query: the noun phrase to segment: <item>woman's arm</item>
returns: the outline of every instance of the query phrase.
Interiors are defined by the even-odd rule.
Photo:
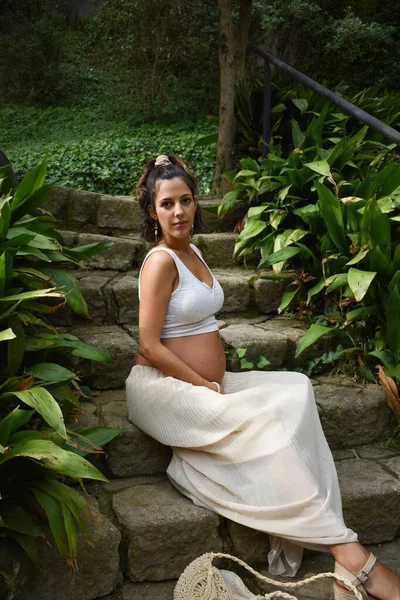
[[[160,337],[168,304],[177,276],[177,270],[173,259],[168,253],[161,251],[150,254],[143,267],[140,280],[139,332],[139,354],[146,359],[154,366],[167,375],[187,382],[197,386],[204,386],[216,392],[216,386],[202,377],[197,373],[170,350],[161,343]]]

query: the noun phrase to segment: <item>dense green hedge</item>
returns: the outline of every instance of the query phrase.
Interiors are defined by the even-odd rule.
[[[168,126],[145,125],[140,127],[130,127],[127,118],[118,123],[108,120],[107,109],[100,107],[91,107],[86,109],[74,108],[34,109],[7,107],[0,109],[0,129],[6,132],[2,149],[12,163],[18,179],[42,160],[48,158],[48,182],[80,189],[86,189],[116,195],[131,195],[145,162],[162,153],[173,153],[181,156],[194,171],[199,179],[200,192],[204,194],[210,193],[212,177],[215,164],[215,156],[212,149],[197,145],[197,139],[210,131],[211,125],[205,120],[196,124],[179,124]]]

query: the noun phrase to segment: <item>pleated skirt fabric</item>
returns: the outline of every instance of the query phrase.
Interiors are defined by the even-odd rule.
[[[310,380],[302,374],[293,372],[257,372],[226,373],[223,380],[225,395],[169,377],[152,367],[134,366],[126,381],[127,402],[130,420],[143,431],[163,444],[173,447],[173,457],[166,473],[174,486],[195,503],[233,521],[271,535],[271,550],[268,556],[270,573],[294,576],[300,566],[304,547],[327,551],[330,545],[357,541],[357,536],[343,521],[341,500],[335,465],[321,426]]]

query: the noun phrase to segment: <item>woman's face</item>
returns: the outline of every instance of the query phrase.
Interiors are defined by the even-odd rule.
[[[190,236],[196,210],[196,203],[191,192],[189,187],[183,179],[175,176],[172,180],[161,180],[154,202],[156,215],[161,228],[164,239],[168,240],[169,237],[183,239]]]

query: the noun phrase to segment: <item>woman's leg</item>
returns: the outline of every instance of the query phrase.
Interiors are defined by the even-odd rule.
[[[368,594],[380,600],[400,600],[400,579],[396,574],[379,562],[376,562],[370,573],[367,582],[363,585]],[[338,563],[355,575],[362,569],[369,557],[369,551],[356,541],[351,543],[341,544],[330,546],[330,550]]]

